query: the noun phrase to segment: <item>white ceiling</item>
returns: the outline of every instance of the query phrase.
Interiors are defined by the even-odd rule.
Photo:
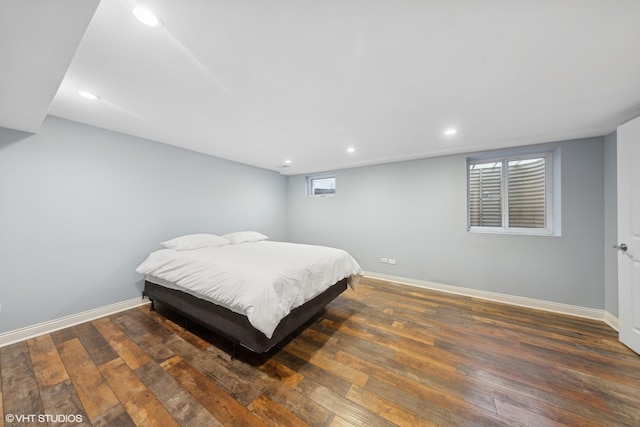
[[[10,128],[33,133],[39,129],[48,112],[50,105],[71,62],[82,37],[99,3],[99,0],[62,0],[58,1],[42,0],[1,0],[0,7],[0,127]]]
[[[50,74],[26,60],[24,74],[0,69],[0,88],[26,86],[35,66],[46,87],[37,86],[20,101],[34,110],[7,115],[4,100],[0,100],[0,126],[34,131],[33,123],[44,119],[42,106],[49,100],[51,115],[150,139],[288,174],[305,173],[399,160],[607,134],[623,122],[640,114],[640,0],[540,0],[534,1],[420,0],[255,0],[235,1],[191,0],[105,0],[100,3],[83,38],[58,89],[60,67],[68,62],[69,48],[56,54]],[[34,30],[70,48],[70,35],[87,24],[90,14],[78,11],[78,1],[55,2],[55,12],[46,12],[55,23],[8,18],[3,10],[1,24],[12,28],[15,36],[10,46],[1,41],[3,57],[35,56],[29,35]],[[153,29],[138,22],[131,12],[135,5],[143,5],[155,12],[163,24]],[[76,95],[79,89],[97,92],[102,100],[92,102]],[[3,3],[2,8],[24,9],[19,0]],[[458,133],[450,138],[442,134],[446,127],[457,127]],[[289,168],[281,168],[286,158],[292,160]]]

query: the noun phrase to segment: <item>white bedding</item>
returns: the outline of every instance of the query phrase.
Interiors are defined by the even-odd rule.
[[[213,302],[237,313],[245,315],[253,326],[270,338],[279,323],[290,311],[316,296],[343,278],[348,278],[348,283],[353,289],[363,272],[357,262],[346,251],[327,247],[268,241],[204,248],[187,251],[164,249],[154,252],[135,270],[151,279],[158,278],[180,289],[191,294]]]

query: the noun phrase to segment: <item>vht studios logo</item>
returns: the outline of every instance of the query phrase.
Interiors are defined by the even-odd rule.
[[[84,421],[82,415],[72,414],[73,415],[53,414],[7,414],[4,420],[8,423],[32,423],[36,422],[41,423],[80,423]]]

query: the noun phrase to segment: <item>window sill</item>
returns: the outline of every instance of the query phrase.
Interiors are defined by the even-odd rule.
[[[466,230],[470,233],[485,234],[495,234],[514,235],[537,236],[542,236],[557,237],[561,234],[556,234],[552,231],[547,229],[539,229],[531,230],[533,229],[514,228],[486,227],[470,227]]]

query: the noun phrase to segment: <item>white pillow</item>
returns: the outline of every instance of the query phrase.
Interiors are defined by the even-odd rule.
[[[228,245],[229,241],[222,237],[211,234],[192,234],[179,237],[160,243],[167,248],[180,251],[185,250],[190,250],[207,247],[218,247]]]
[[[224,238],[231,244],[237,244],[249,242],[256,242],[268,239],[268,237],[258,232],[252,231],[243,231],[239,232],[229,233],[222,236]]]

